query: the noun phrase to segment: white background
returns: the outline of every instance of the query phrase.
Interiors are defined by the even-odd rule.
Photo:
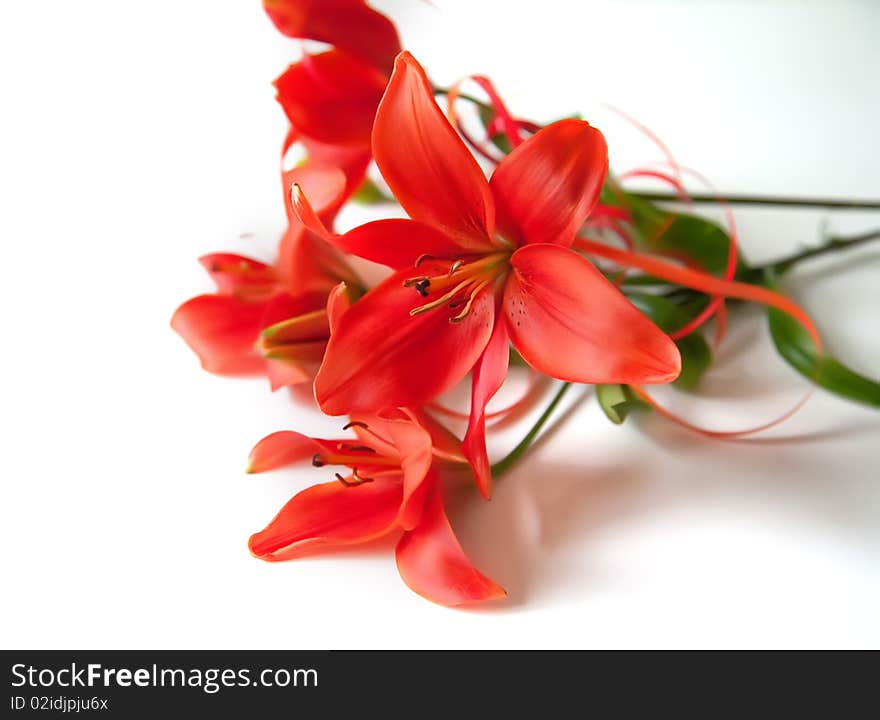
[[[210,287],[195,258],[208,250],[237,250],[267,257],[283,226],[276,157],[285,124],[269,84],[297,52],[266,20],[258,2],[152,2],[4,3],[0,12],[0,230],[3,240],[2,456],[0,640],[5,647],[290,647],[880,646],[880,416],[818,391],[798,417],[760,441],[731,443],[703,440],[651,416],[614,428],[588,396],[573,409],[567,422],[499,485],[491,504],[471,496],[452,519],[476,564],[510,590],[508,603],[469,612],[433,606],[410,592],[397,577],[390,547],[272,566],[250,558],[245,542],[294,491],[326,476],[309,469],[253,478],[242,473],[251,443],[280,427],[332,434],[339,424],[297,407],[258,380],[235,381],[206,375],[167,323],[177,303]],[[544,121],[580,110],[607,133],[618,170],[661,159],[657,150],[600,103],[617,105],[653,127],[685,165],[697,167],[727,193],[880,197],[879,5],[874,2],[499,2],[387,0],[407,45],[441,84],[473,72],[490,73],[516,113]],[[725,429],[769,419],[799,397],[805,384],[773,355],[759,313],[744,314],[697,398],[677,396],[676,408]],[[853,367],[879,377],[880,247],[800,269],[787,286],[814,315],[833,350]],[[738,214],[745,256],[758,262],[815,242],[823,218],[836,231],[861,231],[880,224],[877,214],[747,211]],[[498,453],[522,431],[499,437]]]

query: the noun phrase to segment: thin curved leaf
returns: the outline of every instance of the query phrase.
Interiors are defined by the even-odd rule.
[[[776,309],[768,308],[767,313],[769,329],[777,351],[794,369],[821,387],[844,398],[860,402],[872,407],[880,408],[880,383],[855,372],[827,354],[817,357],[814,345],[807,333],[796,320]]]

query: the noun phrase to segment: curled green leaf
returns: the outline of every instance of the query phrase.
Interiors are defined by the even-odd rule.
[[[841,397],[863,403],[871,407],[880,408],[880,383],[854,371],[827,354],[817,355],[814,345],[808,334],[797,321],[786,314],[773,308],[768,308],[767,314],[770,333],[777,351],[794,369],[821,387]]]
[[[622,424],[630,411],[634,409],[647,407],[642,401],[637,398],[627,386],[615,384],[596,385],[596,393],[600,406],[607,417],[615,424]]]

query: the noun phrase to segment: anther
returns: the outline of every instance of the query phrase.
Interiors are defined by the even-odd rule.
[[[365,422],[359,421],[351,421],[342,427],[343,430],[347,430],[353,427],[360,427],[368,430],[368,426]]]
[[[374,478],[367,477],[363,477],[358,474],[357,468],[353,468],[352,472],[352,476],[358,481],[357,484],[362,484],[372,482],[374,481]]]
[[[322,467],[326,464],[319,453],[315,453],[312,458],[311,462],[314,467]]]
[[[352,487],[359,483],[352,483],[348,481],[339,473],[335,473],[335,476],[342,485],[346,487]]]
[[[449,277],[453,274],[462,266],[463,262],[461,259],[456,259],[453,263],[448,273]]]
[[[426,260],[432,260],[436,258],[432,255],[427,253],[424,253],[417,258],[414,264],[415,267],[419,267],[420,264]]]
[[[346,487],[353,487],[374,481],[374,478],[363,477],[358,474],[357,469],[353,469],[352,476],[355,481],[353,482],[349,481],[339,473],[335,473],[335,476],[338,481]]]
[[[410,316],[415,316],[434,309],[443,305],[454,299],[460,292],[473,282],[471,279],[465,279],[454,287],[448,292],[434,301],[410,310]]]
[[[419,276],[404,280],[403,285],[405,287],[414,287],[422,297],[427,297],[430,286],[430,279],[425,276]]]

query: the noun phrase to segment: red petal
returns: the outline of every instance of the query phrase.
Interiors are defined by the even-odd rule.
[[[342,281],[332,289],[327,298],[326,308],[330,333],[332,333],[337,325],[342,315],[347,309],[351,307],[353,300],[348,286]]]
[[[416,526],[421,516],[425,501],[427,491],[435,479],[431,467],[433,458],[431,436],[426,430],[410,420],[389,421],[387,428],[391,440],[401,457],[401,466],[403,473],[403,496],[397,521],[404,530],[409,530]]]
[[[323,410],[330,415],[341,415],[356,412],[374,412],[387,408],[420,405],[451,387],[465,376],[482,352],[491,333],[494,311],[492,291],[485,289],[476,297],[470,314],[457,324],[448,322],[456,311],[443,306],[411,318],[408,311],[425,301],[414,290],[401,285],[412,271],[402,271],[393,275],[368,293],[341,316],[328,345],[324,360],[315,382],[316,397]]]
[[[284,359],[278,359],[266,358],[266,371],[270,384],[270,388],[274,392],[283,387],[289,387],[309,382],[313,379],[312,374],[297,361],[286,358]]]
[[[517,243],[558,243],[569,246],[597,201],[608,168],[608,150],[603,134],[584,121],[562,120],[546,127],[527,140],[504,159],[495,171],[490,182],[496,204],[499,229],[507,238]]]
[[[471,251],[440,231],[422,223],[405,219],[385,219],[364,224],[334,239],[334,244],[345,252],[397,269],[412,268],[419,257],[426,254],[436,258],[457,259]]]
[[[275,297],[268,303],[261,323],[263,327],[257,346],[266,361],[267,374],[273,391],[277,389],[311,381],[318,366],[322,360],[329,331],[325,292],[311,292],[293,296],[284,293]]]
[[[403,412],[428,431],[431,437],[433,455],[448,461],[464,463],[466,459],[463,455],[461,441],[445,426],[419,408],[415,409],[406,408]]]
[[[559,379],[584,383],[661,383],[675,380],[680,370],[680,355],[673,341],[636,308],[590,263],[572,250],[556,245],[528,245],[515,252],[511,258],[512,270],[505,289],[504,310],[512,342],[527,362],[538,371]]]
[[[278,270],[291,292],[295,294],[316,291],[327,293],[341,281],[355,286],[360,285],[358,278],[347,264],[339,251],[313,234],[305,230],[298,220],[294,220],[280,242],[279,251]]]
[[[312,290],[327,292],[341,280],[357,283],[357,279],[338,251],[308,232],[294,212],[292,204],[292,187],[297,185],[302,193],[308,196],[310,207],[321,222],[330,222],[347,194],[346,177],[338,168],[316,167],[307,166],[296,168],[284,173],[282,178],[285,191],[285,203],[289,220],[289,226],[279,245],[279,255],[276,267],[279,274],[292,293],[296,294]]]
[[[227,253],[214,253],[200,257],[199,261],[212,277],[220,294],[231,295],[236,295],[240,297],[254,297],[271,293],[277,284],[277,277],[274,268],[259,261],[239,255]]]
[[[307,160],[306,167],[327,168],[337,169],[343,172],[346,182],[343,195],[338,199],[338,204],[349,198],[361,185],[366,174],[367,168],[372,159],[371,148],[367,145],[343,145],[322,143],[310,138],[302,137],[301,141],[306,150]],[[315,196],[309,187],[299,182],[313,203],[317,205]]]
[[[487,500],[491,494],[491,473],[486,446],[485,409],[488,402],[500,388],[506,378],[509,358],[509,342],[506,324],[502,316],[497,316],[492,335],[484,352],[474,368],[472,379],[471,410],[468,427],[462,444],[465,455],[472,467],[479,490]]]
[[[311,155],[308,159],[309,164],[296,167],[282,173],[282,183],[288,219],[292,220],[295,216],[292,201],[292,188],[297,185],[303,194],[307,196],[311,207],[316,214],[325,218],[336,213],[347,191],[347,176],[343,170],[335,166],[330,167],[318,166],[312,162]]]
[[[333,45],[360,57],[381,69],[390,72],[394,58],[400,50],[400,42],[394,25],[388,18],[369,7],[361,0],[264,0],[264,8],[280,32],[290,37],[315,40]]]
[[[474,158],[444,116],[434,99],[431,86],[422,68],[409,53],[403,52],[397,58],[394,71],[377,113],[372,138],[373,153],[380,170],[400,203],[413,219],[441,228],[457,239],[462,246],[481,252],[493,248],[494,206],[485,176]]]
[[[326,444],[309,437],[293,431],[280,431],[268,435],[258,442],[249,455],[247,473],[261,473],[310,459],[317,453],[327,449]]]
[[[332,50],[312,56],[307,55],[298,63],[292,65],[275,82],[278,100],[293,126],[305,135],[327,143],[356,144],[369,144],[372,125],[376,110],[385,88],[386,77],[370,65],[341,51]]]
[[[396,555],[398,568],[402,578],[411,589],[428,600],[445,605],[456,605],[500,598],[506,596],[505,590],[475,569],[465,554],[453,532],[445,513],[439,490],[435,489],[429,498],[420,523],[415,529],[404,534],[397,546]]]
[[[267,302],[262,320],[262,327],[266,328],[291,318],[325,308],[327,293],[320,291],[310,291],[293,295],[288,293],[278,293]],[[327,337],[325,333],[322,337]]]
[[[179,307],[172,317],[171,326],[186,342],[198,356],[204,369],[210,372],[223,375],[244,375],[261,373],[265,367],[265,362],[255,347],[261,327],[261,322],[266,304],[261,302],[248,302],[233,296],[221,295],[202,295],[188,301]]]
[[[378,479],[355,487],[346,487],[337,481],[313,486],[295,495],[281,510],[265,529],[251,536],[249,546],[252,553],[262,559],[272,561],[292,559],[322,548],[363,543],[386,534],[396,527],[395,522],[401,499],[401,483],[396,480]]]
[[[387,457],[394,457],[399,455],[397,447],[393,443],[390,438],[389,424],[395,419],[399,419],[407,417],[399,410],[388,410],[380,414],[367,414],[353,413],[350,417],[353,431],[358,438],[360,443],[372,448],[378,453]]]

